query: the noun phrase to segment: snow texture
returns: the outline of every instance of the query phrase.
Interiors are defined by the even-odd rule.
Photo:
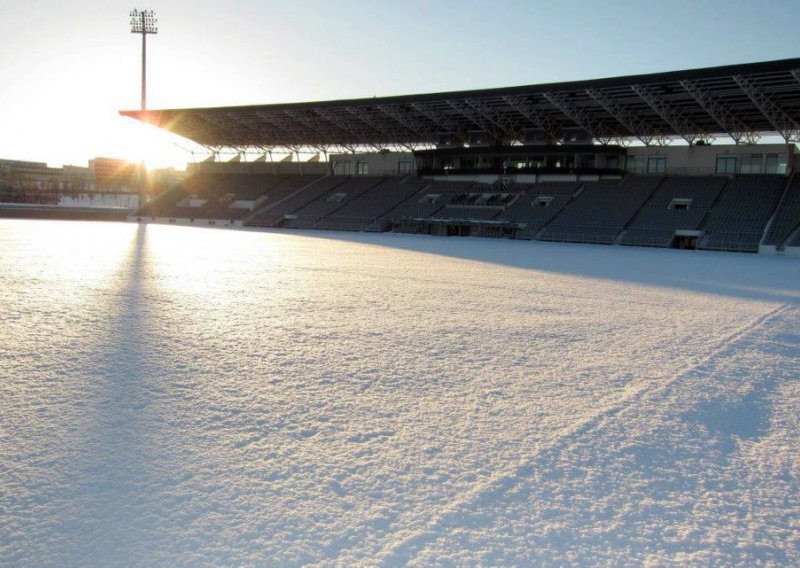
[[[800,262],[784,257],[512,241],[315,232],[243,231],[126,224],[1,220],[0,225],[0,564],[16,566],[160,566],[261,565],[269,566],[800,565],[800,415]]]

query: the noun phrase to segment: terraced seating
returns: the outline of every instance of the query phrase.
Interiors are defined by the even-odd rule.
[[[287,219],[282,226],[293,228],[312,228],[323,218],[341,208],[348,203],[385,181],[386,177],[370,176],[356,176],[348,179],[343,183],[336,186],[328,192],[319,196],[294,212],[291,219]]]
[[[179,183],[166,190],[140,208],[135,214],[136,216],[153,218],[160,217],[167,217],[169,212],[182,200],[187,196]]]
[[[385,180],[368,191],[349,201],[340,208],[318,222],[314,228],[344,230],[381,230],[383,223],[384,215],[419,191],[423,187],[428,185],[426,181],[407,180],[403,177],[392,177]]]
[[[247,201],[253,201],[270,192],[288,177],[284,175],[266,174],[231,174],[218,178],[216,190],[225,194],[234,194],[236,200]]]
[[[449,205],[442,209],[433,217],[437,218],[459,220],[472,220],[476,221],[485,220],[492,220],[502,211],[498,208],[466,207],[451,206]]]
[[[195,172],[179,184],[144,206],[137,214],[141,216],[198,219],[209,219],[232,220],[240,218],[250,212],[252,206],[242,206],[247,202],[253,202],[271,193],[276,193],[276,188],[292,178],[290,176],[269,174],[226,174],[202,172]],[[206,202],[200,207],[188,207],[184,200],[191,197],[195,197]]]
[[[621,244],[644,246],[669,247],[676,232],[681,230],[692,231],[699,229],[728,179],[719,177],[676,176],[664,179],[633,220],[621,240]]]
[[[765,227],[774,213],[765,243],[780,247],[800,245],[800,175],[787,182],[784,176],[752,175],[735,178],[676,176],[629,176],[622,181],[578,182],[543,182],[532,184],[437,181],[401,177],[196,173],[139,209],[138,216],[216,221],[239,221],[248,226],[415,232],[435,234],[467,234],[573,242],[614,243],[667,247],[678,237],[675,246],[719,250],[757,251]]]
[[[525,225],[519,236],[523,238],[532,238],[550,221],[556,216],[573,197],[579,186],[577,182],[542,182],[527,186],[525,193],[521,194],[502,211],[498,214],[495,220]]]
[[[422,191],[403,202],[383,216],[389,220],[404,219],[420,219],[429,218],[435,214],[454,198],[463,193],[475,184],[467,182],[446,182],[438,181],[426,186]]]
[[[241,203],[241,201],[237,201],[229,204],[220,201],[214,208],[204,213],[204,218],[219,220],[226,220],[230,221],[240,219],[252,210],[248,207],[235,206],[236,203]]]
[[[311,182],[305,186],[301,186],[292,193],[287,195],[281,200],[271,201],[260,208],[245,220],[245,225],[252,226],[273,227],[283,222],[286,216],[292,214],[332,190],[348,181],[351,176],[327,176]]]
[[[550,221],[561,211],[572,198],[570,194],[558,194],[554,195],[542,194],[524,194],[507,208],[498,214],[496,219],[512,223],[517,223],[525,225],[525,235],[528,239],[533,237]]]
[[[543,230],[537,237],[542,240],[553,241],[578,242],[612,244],[617,236],[652,193],[659,182],[661,178],[631,176],[621,183],[606,181],[585,183],[577,197],[566,206],[562,210]]]
[[[721,250],[757,252],[764,230],[780,199],[787,182],[785,176],[741,176],[729,182],[717,204],[712,211],[705,227],[706,236],[700,242],[698,248],[710,250]]]
[[[573,196],[579,188],[581,184],[577,182],[558,182],[546,181],[529,185],[526,190],[526,193],[538,195],[566,195]]]

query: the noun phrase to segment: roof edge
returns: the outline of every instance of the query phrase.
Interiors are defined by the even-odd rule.
[[[679,80],[720,77],[742,74],[766,73],[800,69],[800,58],[793,58],[760,62],[689,69],[584,80],[471,90],[447,91],[442,92],[331,100],[230,106],[173,108],[143,111],[139,110],[120,110],[120,115],[141,120],[144,112],[151,119],[157,119],[161,113],[172,113],[190,111],[229,111],[287,109],[301,109],[315,107],[342,106],[356,106],[418,102],[448,98],[463,98],[517,95],[540,92],[595,88],[606,88],[629,84],[648,84],[674,81]],[[147,120],[147,122],[156,124],[160,121]]]

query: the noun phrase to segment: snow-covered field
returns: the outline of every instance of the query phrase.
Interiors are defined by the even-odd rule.
[[[399,565],[800,565],[800,261],[780,257],[488,240],[308,232],[258,232],[119,224],[0,220],[0,564],[27,566]]]

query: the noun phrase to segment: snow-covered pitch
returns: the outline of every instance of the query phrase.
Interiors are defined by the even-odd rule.
[[[27,566],[267,566],[638,565],[800,565],[800,261],[782,257],[490,240],[310,232],[260,232],[119,224],[0,220],[0,564]]]

